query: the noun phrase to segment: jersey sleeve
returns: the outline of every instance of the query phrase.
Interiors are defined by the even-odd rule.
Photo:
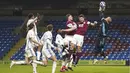
[[[33,21],[33,19],[29,19],[31,20],[28,20],[27,25],[28,27]]]
[[[68,26],[66,27],[72,28],[74,26],[70,23],[66,25]]]
[[[91,22],[89,21],[87,21],[88,26]]]
[[[52,33],[48,32],[46,36],[44,37],[47,37],[46,41],[52,48],[56,49],[56,47],[52,44],[51,40],[52,42]]]
[[[77,29],[77,25],[74,21],[74,25],[73,28],[76,29]]]
[[[100,19],[104,18],[104,12],[99,12]]]
[[[67,28],[68,26],[70,30],[74,30],[77,29],[77,25],[74,21],[73,24],[69,23],[68,25],[67,23]]]
[[[56,47],[51,43],[49,39],[46,40],[47,44],[49,44],[52,48],[56,49]]]
[[[28,26],[32,23],[37,22],[37,17],[36,17],[33,19],[28,20],[27,25]]]

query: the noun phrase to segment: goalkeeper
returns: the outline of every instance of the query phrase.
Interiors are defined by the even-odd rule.
[[[99,53],[101,57],[102,56],[106,59],[104,59],[106,63],[106,61],[107,57],[105,53],[104,52],[105,47],[104,49],[105,41],[105,39],[107,35],[108,30],[108,26],[112,20],[111,17],[106,17],[105,19],[104,14],[106,6],[104,1],[101,1],[100,3],[99,10],[99,14],[101,19],[101,23],[99,28],[98,35],[96,42],[95,49],[94,50],[95,56],[95,60],[94,58],[93,64],[96,64],[98,61],[97,57]]]

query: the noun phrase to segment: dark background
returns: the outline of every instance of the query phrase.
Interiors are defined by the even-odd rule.
[[[4,16],[15,15],[21,16],[26,15],[30,12],[36,13],[37,12],[41,13],[45,15],[63,15],[69,12],[73,14],[78,14],[82,13],[88,15],[98,15],[98,11],[99,5],[100,0],[0,0],[0,10],[1,10],[0,14],[1,16],[4,15]],[[130,11],[130,0],[105,0],[105,1],[107,5],[106,13],[104,14],[119,15],[129,15]]]

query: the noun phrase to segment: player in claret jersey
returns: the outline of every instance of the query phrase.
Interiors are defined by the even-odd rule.
[[[82,14],[81,14],[78,16],[79,22],[77,22],[77,28],[73,38],[74,38],[74,42],[73,40],[72,44],[73,42],[72,47],[74,48],[78,48],[77,49],[73,57],[74,57],[74,64],[76,65],[77,64],[79,59],[80,59],[81,53],[81,49],[84,41],[84,37],[87,30],[88,30],[88,26],[90,25],[94,26],[93,25],[97,24],[97,22],[95,20],[94,23],[92,23],[86,19],[85,20],[85,16]],[[75,47],[75,46],[76,46],[77,47]],[[76,55],[76,56],[75,57],[75,55]]]
[[[60,31],[65,32],[65,38],[64,38],[64,41],[66,46],[67,45],[68,47],[67,48],[69,48],[69,52],[71,53],[69,54],[68,58],[69,58],[69,67],[68,67],[68,63],[66,64],[66,67],[68,67],[68,69],[72,70],[73,71],[71,67],[72,67],[73,58],[72,58],[73,55],[72,54],[73,54],[73,49],[71,45],[72,45],[73,37],[77,28],[77,24],[73,21],[73,16],[71,14],[68,14],[66,16],[67,17],[67,22],[66,22],[66,29],[63,29]],[[70,47],[69,47],[70,46]]]
[[[67,29],[62,29],[62,32],[65,32],[65,42],[68,43],[73,41],[73,37],[77,28],[77,24],[73,21],[73,16],[71,14],[67,14],[66,17],[67,17],[66,28]]]

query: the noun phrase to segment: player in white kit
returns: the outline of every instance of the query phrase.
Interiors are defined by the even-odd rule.
[[[59,49],[55,47],[52,43],[53,38],[52,34],[53,28],[53,24],[52,26],[51,24],[47,26],[48,31],[46,31],[43,35],[41,39],[41,42],[45,42],[43,43],[44,45],[42,49],[42,57],[43,63],[47,65],[47,61],[49,57],[53,62],[52,71],[52,73],[55,73],[57,63],[56,62],[57,60],[55,54],[52,49],[53,47],[56,51],[57,50]]]
[[[35,53],[33,49],[35,46],[34,44],[41,45],[39,46],[43,45],[35,39],[36,35],[35,35],[33,27],[34,27],[34,24],[31,23],[28,27],[28,32],[26,37],[26,41],[25,54],[25,61],[12,61],[10,65],[10,69],[13,65],[18,64],[30,64],[31,63],[33,67],[33,73],[37,73],[36,66],[37,68],[37,64],[35,64],[40,62],[38,61],[36,61],[36,57]]]
[[[57,33],[55,42],[59,50],[58,52],[60,56],[61,58],[62,56],[62,52],[64,44],[64,40],[63,42],[64,39],[61,34],[60,29],[56,30]]]
[[[67,49],[65,48],[68,46],[66,46],[64,41],[63,34],[61,31],[61,29],[59,29],[56,31],[57,33],[55,42],[59,50],[59,54],[62,60],[62,65],[60,71],[60,72],[64,72],[66,70],[64,69],[67,61],[67,56],[69,53]]]
[[[31,12],[28,16],[29,20],[27,22],[27,30],[28,28],[28,27],[31,23],[34,24],[34,27],[33,27],[35,35],[36,35],[35,40],[38,40],[36,41],[40,42],[40,40],[37,34],[37,25],[36,24],[38,20],[40,15],[38,13],[36,18],[35,16],[34,18],[34,16]],[[40,53],[41,49],[41,46],[39,46],[35,44],[36,46],[37,48],[38,46],[38,49],[36,53],[37,53],[37,60],[40,60],[41,52]],[[34,48],[35,48],[35,47],[34,46]]]

